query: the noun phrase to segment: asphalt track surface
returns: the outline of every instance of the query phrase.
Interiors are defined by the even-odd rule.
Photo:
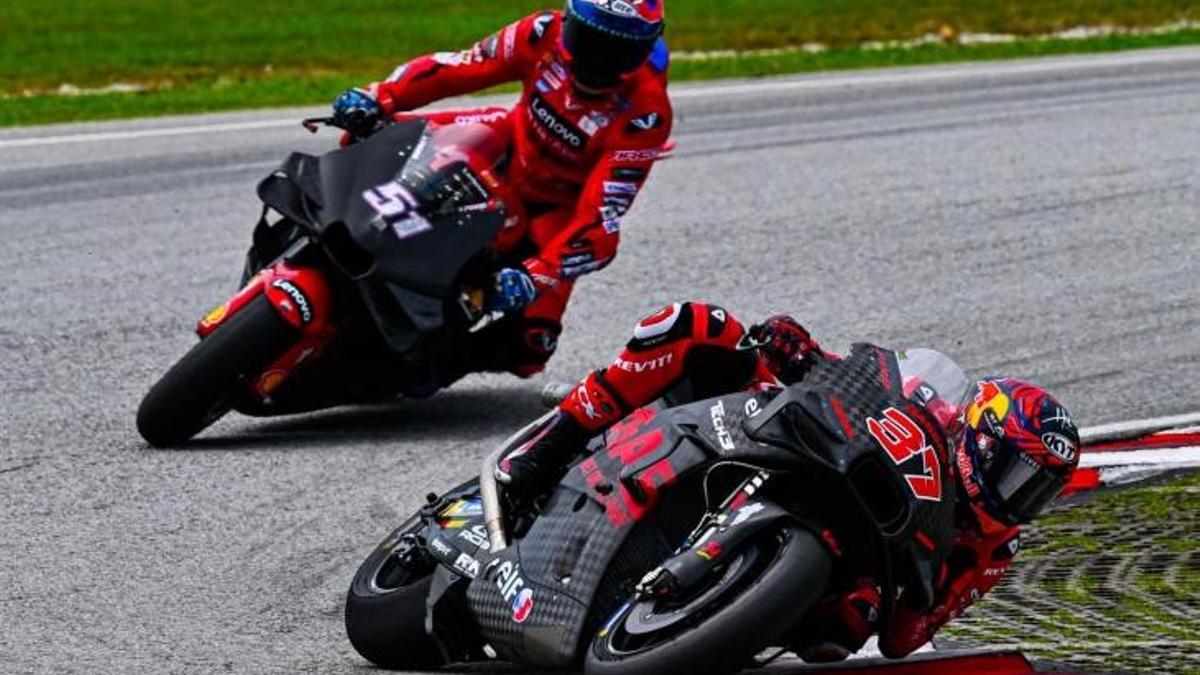
[[[265,421],[230,416],[186,450],[150,450],[136,434],[133,411],[149,385],[190,346],[195,318],[231,293],[257,209],[252,186],[292,149],[319,151],[333,136],[310,137],[290,122],[307,110],[0,131],[0,392],[0,671],[120,671],[353,672],[364,667],[343,636],[342,605],[349,579],[362,557],[427,492],[466,478],[489,447],[539,411],[539,380],[475,376],[431,400]],[[659,167],[624,228],[622,252],[614,266],[581,282],[550,377],[574,379],[612,356],[638,317],[678,298],[716,301],[747,320],[790,309],[835,350],[857,341],[938,347],[956,357],[969,372],[1022,374],[1055,389],[1084,425],[1193,411],[1200,379],[1200,311],[1197,210],[1200,199],[1200,49],[677,87],[678,153]]]

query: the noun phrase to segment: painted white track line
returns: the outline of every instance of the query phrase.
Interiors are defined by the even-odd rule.
[[[1106,441],[1127,439],[1171,429],[1176,429],[1200,424],[1200,413],[1185,414],[1105,424],[1082,429],[1080,431],[1081,440],[1084,445]]]
[[[1095,468],[1125,466],[1151,466],[1161,469],[1182,468],[1200,466],[1200,446],[1185,447],[1164,449],[1082,453],[1079,466],[1085,468]]]
[[[1080,467],[1098,470],[1101,487],[1113,487],[1150,479],[1171,471],[1200,468],[1200,447],[1193,446],[1158,450],[1149,450],[1091,453],[1084,453],[1080,460]]]
[[[278,128],[289,126],[301,126],[298,119],[273,119],[242,122],[235,122],[200,125],[193,125],[87,133],[0,140],[0,148],[13,148],[56,145],[97,141],[110,141],[224,132]]]
[[[825,75],[821,74],[798,78],[768,78],[760,81],[740,82],[712,86],[704,85],[672,89],[673,100],[710,97],[740,96],[779,91],[798,91],[835,88],[885,86],[985,77],[996,77],[1083,71],[1121,66],[1134,66],[1196,61],[1200,60],[1200,48],[1185,47],[1177,49],[1161,49],[1094,55],[1055,57],[1009,61],[955,64],[934,66],[875,70],[859,73]]]
[[[1200,62],[1200,48],[1183,47],[1168,49],[1136,51],[1095,55],[1053,57],[1002,62],[973,63],[881,70],[847,74],[843,73],[767,78],[756,81],[734,81],[722,84],[686,85],[672,87],[672,98],[677,101],[696,99],[752,96],[773,92],[788,92],[859,87],[863,88],[987,77],[998,77],[1075,72],[1109,68],[1189,62]],[[288,127],[298,125],[298,119],[262,119],[249,121],[171,126],[17,138],[0,141],[0,149],[200,134]],[[465,104],[459,98],[457,107],[487,105],[487,99],[479,98]]]

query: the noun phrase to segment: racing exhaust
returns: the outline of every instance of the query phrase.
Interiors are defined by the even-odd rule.
[[[480,490],[486,530],[489,538],[490,551],[493,555],[507,548],[507,542],[503,524],[503,514],[499,499],[499,490],[496,478],[496,473],[500,459],[508,451],[532,439],[542,428],[545,424],[557,415],[557,410],[552,410],[519,430],[483,459],[480,476]]]

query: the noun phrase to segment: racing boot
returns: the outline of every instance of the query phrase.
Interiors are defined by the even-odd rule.
[[[568,464],[582,449],[592,435],[569,414],[559,411],[550,418],[532,439],[514,448],[501,458],[496,470],[496,479],[515,495],[522,497],[533,497],[549,491],[560,479]]]
[[[855,589],[824,599],[793,631],[792,650],[807,663],[828,663],[844,660],[861,649],[869,637],[878,631],[881,602],[880,592],[871,579],[859,579]]]

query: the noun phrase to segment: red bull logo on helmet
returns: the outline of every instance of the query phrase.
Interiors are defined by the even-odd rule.
[[[966,421],[972,429],[978,430],[982,421],[986,420],[994,433],[999,436],[1003,436],[1003,423],[1008,414],[1011,407],[1011,400],[998,384],[992,381],[983,381],[979,385],[973,400],[966,412]]]

